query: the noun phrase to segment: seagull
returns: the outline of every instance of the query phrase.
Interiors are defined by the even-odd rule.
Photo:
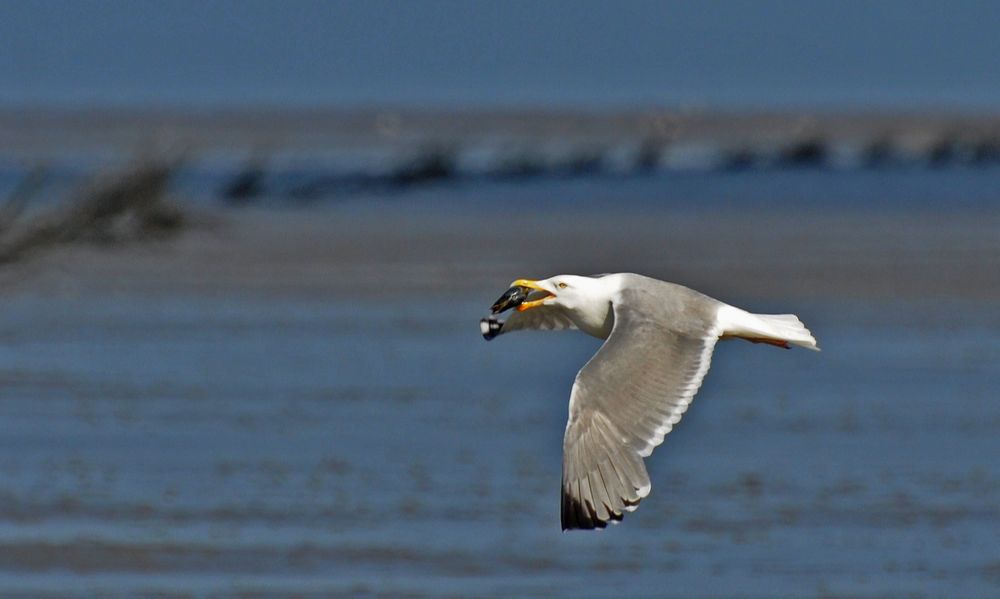
[[[598,351],[577,374],[570,396],[568,420],[564,435],[561,498],[561,529],[600,529],[622,520],[624,513],[634,511],[652,487],[643,461],[682,418],[709,369],[713,348],[720,339],[738,338],[788,349],[793,345],[819,351],[814,337],[795,314],[753,314],[686,287],[628,272],[593,276],[561,275],[542,280],[517,279],[492,307],[490,316],[481,320],[481,333],[488,340],[513,331],[576,329],[605,341]],[[511,309],[515,309],[503,322],[496,316]]]

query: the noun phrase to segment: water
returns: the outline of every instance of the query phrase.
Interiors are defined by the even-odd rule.
[[[34,597],[421,595],[425,596],[535,596],[754,597],[990,597],[1000,585],[1000,468],[996,461],[1000,424],[1000,314],[995,298],[998,243],[983,232],[997,215],[986,190],[953,173],[890,188],[902,199],[922,188],[942,202],[926,212],[891,202],[872,212],[860,198],[882,198],[865,173],[813,174],[743,173],[734,178],[662,179],[439,189],[312,210],[222,214],[230,224],[164,245],[106,250],[75,249],[26,266],[0,302],[0,591]],[[810,326],[825,351],[819,354],[731,342],[720,344],[704,386],[684,420],[648,462],[654,491],[621,525],[599,533],[560,533],[558,500],[562,435],[571,380],[599,343],[580,334],[527,334],[483,342],[477,320],[513,274],[571,264],[570,255],[596,267],[616,259],[647,272],[699,273],[747,308],[793,310]],[[712,198],[731,185],[734,197],[769,197],[790,184],[815,202],[747,206],[691,203],[681,214],[648,198],[656,192]],[[754,264],[769,276],[790,276],[771,264],[807,266],[813,280],[774,289],[750,287]],[[855,191],[856,228],[815,197],[830,188]],[[776,244],[769,212],[799,218],[807,245]],[[949,200],[974,201],[973,226],[957,225],[943,205]],[[598,230],[584,214],[608,227],[600,242],[572,245],[572,236]],[[496,201],[513,196],[510,225],[497,220]]]
[[[336,173],[389,173],[411,148],[393,146],[371,155],[352,144],[275,157],[254,208],[220,209],[220,196],[263,131],[228,131],[238,149],[195,157],[171,188],[184,208],[218,217],[171,242],[56,251],[0,272],[0,596],[13,597],[635,596],[640,597],[995,597],[1000,589],[1000,403],[1000,236],[997,156],[977,163],[964,145],[942,168],[926,168],[936,147],[867,167],[861,154],[884,133],[879,123],[845,161],[834,139],[824,141],[827,156],[808,167],[772,164],[774,149],[746,171],[725,166],[727,145],[666,156],[654,173],[622,165],[619,147],[602,140],[600,169],[568,177],[557,167],[532,180],[491,180],[475,143],[460,145],[453,176],[400,189],[377,185],[298,200],[290,190]],[[496,6],[485,3],[364,4],[223,2],[155,6],[80,2],[52,7],[37,3],[0,6],[0,108],[262,108],[343,107],[578,108],[600,111],[651,106],[703,109],[964,110],[986,114],[1000,104],[996,8],[980,3],[757,3],[742,5],[556,3]],[[572,377],[598,346],[580,334],[511,336],[484,343],[477,320],[511,277],[580,270],[635,270],[688,283],[750,309],[797,312],[821,340],[822,354],[724,342],[693,408],[648,463],[654,491],[621,525],[596,534],[559,532],[561,441]],[[156,119],[87,145],[84,133],[11,133],[51,169],[38,204],[62,198],[93,172],[148,144]],[[30,164],[13,146],[0,161],[0,198],[15,188]],[[946,123],[934,139],[953,144],[992,138],[993,131],[950,131]],[[556,154],[528,142],[543,164],[595,149],[555,143]],[[279,126],[274,143],[296,145]],[[436,140],[434,123],[416,141]]]
[[[78,2],[56,9],[43,3],[8,3],[0,9],[0,105],[80,107],[95,106],[326,106],[330,105],[631,107],[647,105],[711,106],[729,109],[806,107],[851,108],[995,109],[1000,103],[1000,61],[994,25],[1000,15],[991,3],[884,2],[864,3],[774,1],[723,5],[683,2],[637,2],[622,6],[593,1],[536,3],[440,2],[403,5],[381,2],[348,3],[298,2],[293,9],[271,2],[230,2],[186,3],[149,7],[126,2]]]
[[[302,299],[199,301],[181,297],[152,301],[113,296],[110,300],[5,300],[2,330],[4,436],[0,439],[3,506],[0,525],[0,588],[65,596],[207,593],[322,594],[333,592],[483,596],[608,594],[625,587],[635,596],[931,596],[988,596],[996,584],[1000,471],[996,465],[1000,337],[995,311],[990,326],[930,310],[944,322],[917,331],[868,306],[797,305],[823,340],[824,353],[786,352],[737,343],[720,345],[711,374],[686,420],[649,462],[654,492],[622,525],[599,534],[561,534],[557,528],[560,444],[571,377],[596,344],[571,334],[482,343],[473,326],[483,306],[465,300],[452,305],[454,319],[388,300],[349,307]]]

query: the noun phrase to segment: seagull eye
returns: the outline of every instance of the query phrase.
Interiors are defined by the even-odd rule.
[[[563,289],[567,287],[567,284],[563,282],[559,282],[557,285],[558,288]]]

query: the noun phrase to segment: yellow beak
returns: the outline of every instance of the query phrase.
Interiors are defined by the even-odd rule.
[[[554,294],[540,286],[537,280],[521,279],[511,282],[511,287],[518,286],[525,287],[543,292],[547,294],[546,296],[539,299],[520,304],[516,309],[520,312],[522,312],[532,308],[540,306],[549,298],[554,296]]]

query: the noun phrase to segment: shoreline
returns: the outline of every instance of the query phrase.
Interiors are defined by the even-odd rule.
[[[193,112],[169,111],[16,111],[0,109],[0,190],[12,188],[36,169],[46,172],[50,181],[71,181],[130,163],[161,159],[181,163],[180,174],[191,186],[186,191],[213,195],[226,203],[245,204],[276,197],[301,202],[405,192],[420,188],[537,181],[634,179],[672,174],[816,171],[889,173],[975,170],[988,176],[1000,170],[1000,114],[914,113],[907,114],[807,112],[743,113],[688,111],[643,111],[598,113],[543,111],[396,111],[356,110]]]
[[[1000,243],[994,234],[1000,224],[996,216],[949,214],[908,215],[831,212],[787,215],[756,212],[678,215],[667,212],[584,213],[570,217],[556,212],[497,220],[484,212],[418,208],[388,212],[378,205],[303,210],[208,210],[195,220],[197,224],[172,240],[108,247],[82,245],[60,248],[7,269],[0,284],[10,293],[149,294],[187,294],[206,297],[249,294],[262,296],[370,299],[420,297],[423,301],[486,297],[489,301],[510,278],[570,272],[587,273],[632,271],[684,284],[724,300],[761,302],[764,306],[794,299],[824,301],[859,300],[876,302],[967,301],[989,304],[1000,299]]]

